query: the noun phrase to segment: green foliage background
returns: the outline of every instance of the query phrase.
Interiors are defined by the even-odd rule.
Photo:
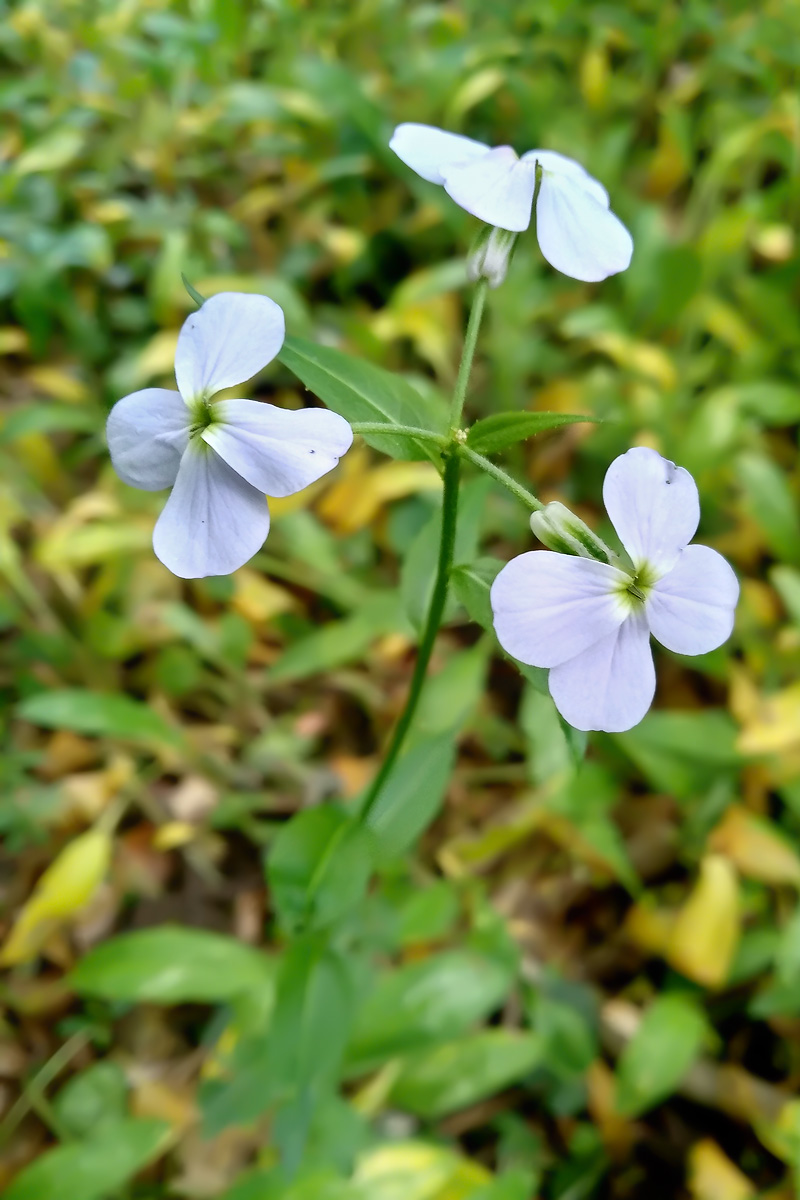
[[[800,12],[795,4],[512,2],[445,4],[261,0],[8,0],[0,5],[0,615],[2,903],[7,971],[0,987],[0,1182],[10,1200],[155,1200],[169,1195],[244,1200],[573,1200],[585,1197],[793,1197],[800,1177],[800,1111],[793,1100],[800,1067],[800,617],[798,217],[800,213]],[[371,845],[346,808],[371,776],[405,695],[435,554],[438,478],[432,463],[393,461],[360,444],[321,485],[276,506],[266,549],[235,577],[182,584],[153,559],[149,537],[163,498],[125,488],[112,473],[102,437],[105,413],[123,393],[170,378],[176,333],[191,305],[180,272],[201,291],[262,290],[285,307],[289,332],[406,374],[428,404],[452,387],[468,299],[463,262],[476,222],[387,150],[394,123],[428,121],[497,144],[553,148],[576,158],[606,185],[637,246],[630,271],[596,287],[550,271],[531,231],[520,238],[508,281],[491,295],[468,407],[471,418],[512,410],[584,413],[603,422],[566,425],[509,451],[508,467],[545,499],[562,498],[610,539],[599,500],[606,465],[633,443],[651,444],[695,473],[703,501],[700,539],[725,552],[743,581],[733,639],[701,660],[658,653],[659,690],[653,712],[631,733],[568,742],[548,698],[524,680],[466,614],[480,615],[482,558],[506,559],[533,544],[522,509],[483,479],[467,480],[459,529],[457,586],[412,741]],[[297,380],[275,362],[253,393],[295,407],[304,402]]]

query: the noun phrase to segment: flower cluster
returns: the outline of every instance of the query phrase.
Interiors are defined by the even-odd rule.
[[[289,410],[245,399],[213,400],[213,396],[252,377],[274,358],[284,341],[284,317],[281,308],[266,296],[236,293],[218,293],[185,321],[178,339],[175,368],[178,391],[150,387],[124,397],[112,408],[107,425],[107,438],[113,466],[123,482],[145,490],[173,489],[154,529],[153,545],[156,555],[176,576],[196,578],[232,572],[249,560],[260,548],[269,532],[270,518],[265,496],[284,497],[301,490],[333,468],[352,442],[352,429],[342,417],[325,409]]]
[[[531,517],[532,530],[549,549],[520,555],[500,570],[490,591],[494,625],[502,647],[523,663],[550,669],[549,687],[556,706],[568,723],[582,730],[625,731],[641,720],[652,702],[656,683],[649,635],[673,652],[700,655],[720,645],[730,635],[739,588],[731,566],[713,549],[689,544],[699,524],[699,496],[692,476],[649,448],[634,448],[611,463],[603,488],[605,504],[628,559],[614,552],[562,504],[550,503]],[[175,368],[178,391],[150,387],[119,400],[109,416],[107,431],[112,463],[124,482],[147,490],[173,488],[154,529],[154,552],[175,575],[191,578],[234,571],[256,553],[268,534],[270,518],[265,496],[283,497],[302,489],[332,469],[351,444],[353,432],[342,416],[324,409],[287,410],[245,399],[213,399],[216,395],[252,377],[277,355],[284,341],[284,316],[278,305],[264,296],[221,292],[186,320],[178,339]],[[456,202],[486,223],[469,259],[468,274],[496,286],[503,280],[518,232],[527,229],[535,202],[537,235],[544,257],[558,270],[579,280],[596,281],[627,268],[632,254],[631,235],[610,209],[608,193],[578,163],[555,152],[536,150],[518,156],[509,146],[493,147],[428,126],[402,123],[389,143],[399,157],[425,179],[442,185]]]
[[[699,524],[699,496],[692,476],[651,449],[638,447],[615,459],[605,477],[603,495],[608,515],[630,559],[630,567],[582,553],[529,552],[516,557],[501,570],[490,590],[497,639],[507,652],[524,663],[550,669],[549,688],[558,710],[569,723],[580,730],[626,731],[642,719],[652,702],[656,682],[649,635],[673,652],[689,655],[703,654],[722,644],[731,633],[739,588],[734,572],[722,556],[706,546],[688,545]]]

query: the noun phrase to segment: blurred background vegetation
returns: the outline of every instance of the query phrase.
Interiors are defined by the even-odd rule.
[[[787,2],[500,0],[454,4],[322,0],[0,0],[0,686],[2,690],[0,1081],[0,1185],[10,1200],[511,1200],[792,1198],[800,1176],[800,755],[799,282],[796,226],[800,215],[800,9]],[[421,390],[452,386],[468,297],[462,260],[476,223],[386,148],[394,123],[428,121],[494,143],[553,148],[576,158],[606,185],[637,246],[629,272],[592,287],[549,270],[531,232],[521,237],[508,282],[491,295],[468,412],[539,409],[592,414],[605,423],[570,425],[518,448],[510,467],[545,499],[562,498],[609,537],[599,498],[605,466],[633,443],[651,444],[695,473],[702,497],[701,538],[728,555],[743,581],[733,640],[701,660],[658,653],[659,686],[654,711],[630,734],[593,737],[579,766],[551,707],[453,601],[418,724],[440,748],[413,784],[433,825],[396,829],[369,891],[358,846],[318,869],[310,917],[297,844],[286,839],[267,880],[264,862],[294,813],[318,848],[338,834],[340,808],[370,778],[405,695],[429,579],[440,483],[432,464],[388,461],[360,444],[318,486],[278,504],[266,549],[233,577],[182,583],[155,561],[149,539],[163,497],[125,488],[110,469],[102,427],[115,398],[171,376],[176,334],[190,306],[181,271],[200,289],[264,291],[284,306],[289,330],[407,374]],[[533,545],[523,510],[483,479],[466,482],[458,557],[508,557]],[[292,407],[305,402],[297,382],[276,362],[253,393]]]

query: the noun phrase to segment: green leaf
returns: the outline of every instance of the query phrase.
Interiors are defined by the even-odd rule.
[[[122,1068],[113,1060],[103,1060],[92,1065],[68,1081],[60,1090],[54,1101],[54,1107],[62,1127],[75,1137],[86,1137],[108,1124],[124,1118],[126,1111],[128,1086]]]
[[[455,753],[454,738],[451,731],[441,735],[421,740],[404,753],[395,765],[368,817],[368,824],[378,840],[381,857],[392,859],[405,852],[430,823],[440,808],[450,776]]]
[[[172,727],[154,710],[144,703],[121,694],[101,693],[78,689],[60,689],[29,696],[17,706],[16,714],[19,718],[46,728],[69,730],[93,736],[118,738],[150,746],[183,746],[183,737],[180,731]]]
[[[490,589],[495,577],[505,564],[500,560],[489,557],[482,557],[471,563],[453,566],[450,578],[453,589],[472,620],[488,631],[494,632],[493,618],[490,601]]]
[[[184,288],[195,303],[198,309],[205,303],[206,298],[201,295],[194,287],[183,272],[181,272],[181,278]]]
[[[365,894],[372,870],[371,837],[362,824],[333,805],[325,805],[297,813],[280,831],[269,854],[267,870],[273,900],[282,924],[288,930],[302,926],[321,927],[332,924],[356,907]]]
[[[66,431],[75,432],[98,432],[102,420],[96,412],[64,404],[39,404],[13,411],[3,423],[0,433],[0,446],[31,433],[46,433]]]
[[[732,773],[742,760],[736,748],[737,727],[726,712],[709,708],[699,711],[650,712],[635,729],[611,737],[635,763],[655,788],[685,798],[705,790],[726,772]]]
[[[232,999],[241,993],[256,989],[263,991],[273,986],[274,971],[270,960],[259,951],[232,938],[203,930],[164,925],[159,927],[122,934],[95,947],[77,965],[69,978],[76,991],[114,1000],[174,1004],[189,1002],[214,1003]]]
[[[402,377],[337,350],[293,337],[287,337],[278,358],[330,408],[352,422],[377,421],[423,428],[440,435],[447,432],[447,414],[444,407],[423,396]],[[406,437],[382,435],[365,435],[369,445],[394,458],[403,459],[429,458],[438,465],[441,455],[435,446]]]
[[[411,1056],[406,1062],[392,1090],[391,1103],[424,1119],[436,1120],[452,1112],[469,1107],[521,1080],[541,1063],[541,1042],[536,1035],[502,1028],[488,1029]]]
[[[351,616],[316,629],[289,647],[269,672],[270,683],[293,681],[317,674],[359,659],[376,639],[405,625],[400,609],[400,599],[396,592],[384,592],[371,597],[367,603]]]
[[[617,1069],[617,1107],[622,1116],[637,1116],[665,1099],[674,1092],[697,1056],[707,1031],[706,1016],[693,1000],[684,994],[669,994],[657,998],[647,1011],[635,1035],[622,1052]]]
[[[797,508],[797,497],[792,491],[786,474],[774,461],[762,455],[754,453],[744,453],[737,460],[737,476],[744,488],[747,512],[763,532],[768,545],[775,555],[786,562],[797,564],[800,560],[800,519]]]
[[[170,1137],[169,1125],[157,1120],[124,1119],[104,1126],[101,1133],[87,1141],[65,1144],[45,1152],[24,1169],[3,1193],[4,1200],[66,1200],[103,1200],[123,1186],[150,1161],[165,1149]]]
[[[468,564],[459,564],[454,567],[450,577],[453,589],[472,620],[494,635],[494,626],[490,598],[490,590],[495,577],[505,564],[499,560],[486,556]],[[509,661],[514,662],[521,673],[538,691],[545,695],[550,695],[547,683],[548,673],[545,669],[523,664],[506,654]]]
[[[569,414],[541,412],[506,412],[494,414],[475,422],[469,430],[467,437],[467,445],[476,452],[483,454],[490,454],[544,431],[568,424],[580,422],[597,422],[598,418],[583,414]]]
[[[369,1069],[391,1058],[465,1032],[502,1005],[512,984],[513,972],[510,965],[486,954],[470,950],[453,950],[434,955],[422,961],[407,964],[385,973],[378,978],[360,1009],[347,1055],[351,1075]]]

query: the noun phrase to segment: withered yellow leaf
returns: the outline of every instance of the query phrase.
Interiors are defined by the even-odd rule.
[[[242,568],[233,576],[236,588],[232,601],[232,607],[244,618],[254,624],[266,622],[280,613],[287,611],[295,607],[295,599],[289,591],[267,579],[259,573],[249,568]]]
[[[776,753],[800,746],[800,683],[795,683],[778,692],[761,698],[755,710],[745,723],[738,740],[738,747],[742,754],[750,755]]]
[[[738,881],[732,864],[724,856],[712,854],[705,857],[701,863],[699,879],[677,916],[668,939],[666,957],[673,966],[688,977],[707,987],[719,987],[726,981],[740,935],[740,913]]]
[[[372,467],[367,456],[356,458],[357,469],[348,470],[344,477],[329,490],[316,509],[323,518],[343,533],[354,532],[369,525],[383,506],[390,501],[428,490],[439,490],[442,481],[432,463],[396,461]]]
[[[0,954],[0,965],[6,966],[32,961],[58,926],[75,915],[88,903],[106,874],[110,860],[112,843],[108,834],[99,830],[91,830],[71,841],[41,876],[30,898],[21,911]]]
[[[800,858],[789,843],[773,825],[739,805],[734,805],[727,810],[722,820],[709,837],[709,847],[735,865],[744,876],[771,884],[792,884],[800,887]]]
[[[756,1195],[756,1189],[751,1182],[711,1139],[703,1139],[694,1144],[689,1153],[689,1187],[693,1200],[747,1200]]]

